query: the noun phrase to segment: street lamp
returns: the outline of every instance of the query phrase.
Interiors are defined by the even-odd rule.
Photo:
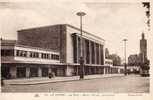
[[[80,79],[83,79],[84,77],[84,63],[83,50],[82,37],[82,17],[86,15],[86,13],[82,12],[77,12],[76,15],[80,16],[80,31],[81,35],[80,40],[80,68],[81,66],[80,71]]]
[[[126,43],[127,39],[123,39],[124,43],[124,53],[125,59],[124,70],[125,68],[124,74],[127,75],[127,70],[126,57]]]

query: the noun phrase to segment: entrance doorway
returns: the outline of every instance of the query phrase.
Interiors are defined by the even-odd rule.
[[[31,69],[30,67],[30,77],[38,77],[38,68],[36,68],[32,67]]]
[[[24,67],[17,67],[17,77],[20,78],[26,77],[26,68]]]
[[[42,77],[47,77],[48,75],[48,68],[42,68]]]
[[[56,73],[55,74],[56,77],[57,75],[57,68],[52,68],[52,72]]]
[[[10,68],[6,66],[2,66],[1,69],[1,71],[2,75],[1,73],[2,77],[3,77],[7,79],[11,78],[10,74],[9,71],[10,73]]]

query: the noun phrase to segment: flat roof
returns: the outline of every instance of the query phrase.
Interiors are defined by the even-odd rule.
[[[67,26],[75,29],[79,31],[80,31],[80,28],[74,26],[69,24],[55,24],[55,25],[41,26],[37,27],[29,28],[18,30],[18,32],[23,31],[34,30],[35,29],[48,28],[54,26],[58,26],[62,25],[63,26]],[[104,39],[100,37],[88,32],[84,30],[81,31],[83,32],[90,35],[94,37],[102,40],[105,41]]]
[[[105,41],[104,39],[100,37],[88,32],[84,30],[81,31],[83,32],[90,35],[94,37],[102,40]],[[65,25],[75,29],[79,31],[80,31],[80,28],[73,26],[69,24],[65,24]]]

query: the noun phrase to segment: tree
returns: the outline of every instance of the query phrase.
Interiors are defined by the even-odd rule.
[[[120,66],[121,64],[121,58],[116,54],[111,54],[111,56],[110,54],[108,58],[113,60],[113,66]]]

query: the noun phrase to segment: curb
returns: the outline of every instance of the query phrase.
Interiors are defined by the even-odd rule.
[[[119,76],[115,76],[101,77],[93,78],[81,79],[82,80],[78,79],[67,80],[59,81],[61,80],[57,81],[52,81],[44,82],[30,83],[13,83],[9,85],[33,85],[42,84],[53,83],[66,82],[78,81],[82,81],[95,79],[99,79],[102,78],[100,79],[106,78],[119,77],[123,77],[125,75],[121,75]]]

